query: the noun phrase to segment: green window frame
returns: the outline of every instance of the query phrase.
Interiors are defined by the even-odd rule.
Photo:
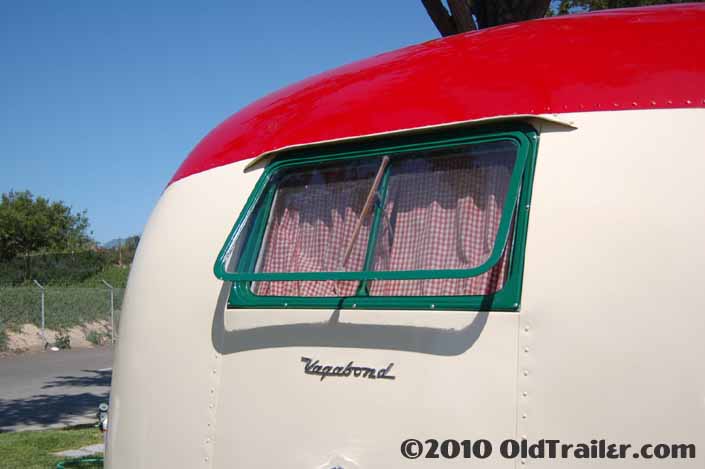
[[[432,309],[517,311],[520,306],[525,249],[531,193],[538,141],[538,132],[526,123],[509,124],[469,128],[443,129],[429,134],[391,137],[382,140],[342,143],[295,150],[279,156],[267,165],[218,255],[214,267],[215,277],[232,283],[228,304],[229,308],[383,309]],[[274,197],[275,188],[270,182],[274,174],[285,169],[353,159],[387,156],[394,157],[414,156],[415,152],[448,148],[460,145],[495,142],[510,140],[517,144],[517,154],[494,247],[489,257],[482,265],[469,269],[396,271],[294,272],[254,272]],[[501,259],[505,247],[509,250],[509,270],[503,287],[498,291],[485,295],[445,296],[367,296],[366,283],[371,280],[403,280],[449,278],[465,278],[480,275],[489,270]],[[259,296],[251,291],[252,281],[296,281],[301,280],[357,280],[362,282],[355,296],[337,297]],[[379,217],[379,210],[375,210],[369,238],[375,238]],[[231,255],[237,251],[236,271],[228,271]],[[373,246],[368,246],[367,257],[372,256]],[[505,246],[510,238],[513,245]],[[387,180],[388,168],[383,183]]]

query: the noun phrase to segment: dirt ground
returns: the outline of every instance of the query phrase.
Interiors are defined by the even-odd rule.
[[[71,348],[91,348],[99,345],[103,345],[110,341],[110,326],[108,321],[96,321],[71,328],[64,332],[70,337],[70,344]],[[19,331],[7,331],[8,341],[8,352],[13,353],[19,353],[31,351],[40,351],[44,349],[45,342],[38,327],[32,324],[26,324],[21,327]],[[46,339],[50,345],[54,344],[58,335],[58,331],[46,329]],[[86,339],[91,330],[95,332],[94,336],[100,340],[101,344],[95,344]]]

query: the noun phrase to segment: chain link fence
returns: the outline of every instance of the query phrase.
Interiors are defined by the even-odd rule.
[[[115,342],[118,336],[120,314],[125,289],[105,287],[101,288],[89,287],[71,287],[49,286],[43,287],[38,282],[36,286],[0,287],[0,350],[7,348],[8,334],[21,332],[23,325],[34,325],[45,342],[53,343],[57,335],[80,339],[81,333],[86,341],[96,344]]]

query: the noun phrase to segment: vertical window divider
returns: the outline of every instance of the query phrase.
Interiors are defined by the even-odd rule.
[[[367,271],[371,269],[374,258],[376,244],[378,236],[379,226],[381,220],[385,205],[387,193],[389,174],[394,163],[392,158],[386,168],[380,186],[377,192],[373,219],[368,238],[368,243],[363,270]],[[356,292],[356,296],[369,296],[369,280],[362,280]]]

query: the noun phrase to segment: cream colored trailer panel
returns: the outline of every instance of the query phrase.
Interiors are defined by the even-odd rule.
[[[216,168],[181,180],[167,188],[145,231],[129,282],[112,391],[108,468],[182,467],[187,468],[326,467],[327,462],[344,461],[345,468],[434,467],[470,465],[470,461],[421,458],[410,463],[398,451],[403,438],[489,439],[496,448],[489,459],[471,462],[476,467],[518,467],[521,461],[500,458],[497,447],[504,438],[553,438],[568,442],[588,442],[595,437],[632,444],[692,442],[705,449],[705,375],[702,364],[705,348],[705,292],[698,286],[705,255],[702,245],[705,141],[698,132],[705,121],[705,109],[584,113],[558,117],[575,122],[576,130],[548,127],[541,132],[528,237],[521,312],[306,310],[226,310],[228,287],[214,277],[211,269],[218,251],[261,172],[242,173],[247,161]],[[395,380],[320,379],[303,373],[302,355],[333,364],[357,363],[380,368],[392,363]],[[643,467],[644,460],[528,460],[535,466]],[[702,455],[695,459],[677,461],[679,467],[703,467]]]
[[[705,109],[588,113],[563,116],[578,126],[574,132],[542,134],[535,177],[527,249],[521,317],[519,387],[520,421],[519,432],[530,439],[555,438],[570,442],[604,438],[630,444],[694,443],[699,452],[697,459],[656,462],[681,467],[703,467],[705,444],[705,290],[702,286],[705,258],[704,238],[705,228],[705,139],[703,135]],[[587,461],[597,467],[644,467],[645,461],[630,459],[623,461]],[[551,467],[573,467],[576,460],[553,461]]]

